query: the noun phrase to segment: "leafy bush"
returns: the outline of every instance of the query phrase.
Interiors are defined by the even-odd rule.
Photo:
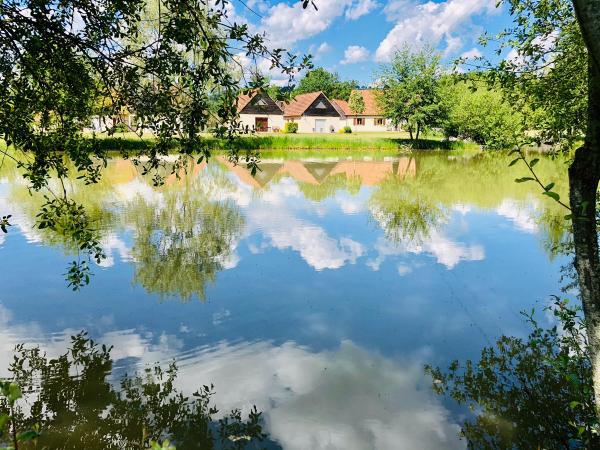
[[[595,408],[591,357],[585,330],[585,325],[579,314],[581,308],[570,308],[567,303],[556,298],[553,306],[549,309],[559,324],[548,329],[541,328],[534,318],[534,312],[524,315],[532,330],[527,339],[503,336],[498,339],[495,346],[483,348],[479,362],[468,361],[462,366],[457,360],[451,364],[447,372],[442,372],[439,368],[425,367],[434,380],[433,389],[439,394],[447,394],[460,404],[467,405],[475,414],[463,424],[461,434],[467,439],[469,449],[489,448],[516,449],[554,449],[599,448],[599,426]]]
[[[349,134],[353,133],[352,132],[352,128],[349,126],[344,126],[341,131],[344,133]]]
[[[286,122],[284,126],[284,133],[297,133],[298,129],[298,123],[294,122]]]
[[[450,79],[445,82],[443,89],[442,101],[446,114],[441,126],[446,137],[454,137],[468,139],[492,149],[506,149],[515,145],[523,132],[522,128],[523,116],[504,100],[502,92],[480,87],[476,91],[472,91],[469,84],[463,82],[455,83]]]
[[[126,124],[122,122],[118,122],[114,127],[114,132],[119,133],[124,133],[128,131],[128,128]]]

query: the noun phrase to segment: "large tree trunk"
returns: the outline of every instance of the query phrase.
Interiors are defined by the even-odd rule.
[[[572,211],[573,234],[575,250],[575,264],[579,280],[581,298],[588,327],[588,336],[592,358],[596,408],[600,415],[600,262],[596,216],[596,206],[598,186],[600,178],[600,0],[572,0],[589,54],[589,100],[586,137],[584,145],[576,151],[575,158],[569,170],[570,200]]]

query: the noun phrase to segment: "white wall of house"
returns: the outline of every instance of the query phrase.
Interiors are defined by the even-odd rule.
[[[286,119],[286,121],[292,121],[298,123],[298,133],[331,133],[331,128],[335,133],[345,126],[346,121],[338,117],[301,116],[300,118]]]
[[[257,117],[262,118],[267,116],[268,122],[268,131],[273,131],[274,128],[283,129],[284,125],[284,120],[283,115],[275,115],[253,114],[240,114],[240,121],[243,127],[248,126],[250,130],[255,128],[256,120]]]
[[[383,125],[377,125],[376,122],[377,117],[369,116],[364,116],[364,125],[354,125],[354,117],[347,117],[345,120],[344,126],[350,126],[353,132],[380,132],[393,131],[393,126],[390,119],[385,119]]]

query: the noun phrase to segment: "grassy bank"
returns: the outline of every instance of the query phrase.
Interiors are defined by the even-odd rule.
[[[211,150],[265,150],[273,151],[308,150],[342,150],[385,151],[396,152],[403,149],[417,148],[422,149],[446,149],[455,150],[480,148],[476,144],[459,141],[448,142],[438,137],[432,137],[415,142],[410,140],[406,133],[355,133],[351,134],[263,134],[239,137],[232,142],[215,138],[211,136],[205,136],[204,141],[206,146]],[[132,133],[124,133],[111,136],[98,135],[102,147],[108,150],[140,150],[152,143],[152,136],[141,138]]]

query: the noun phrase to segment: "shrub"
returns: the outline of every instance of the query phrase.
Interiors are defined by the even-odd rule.
[[[449,82],[444,87],[443,103],[448,115],[441,123],[443,133],[448,137],[455,137],[463,139],[468,139],[492,149],[503,149],[510,148],[518,142],[518,137],[522,135],[522,128],[523,116],[503,99],[502,92],[496,89],[480,88],[473,92],[466,82],[457,83]]]
[[[114,132],[119,133],[124,133],[128,131],[128,128],[126,124],[122,122],[118,122],[114,127]]]
[[[286,122],[284,128],[284,133],[297,133],[298,129],[298,123],[292,122]]]
[[[344,133],[348,134],[352,133],[352,128],[350,126],[346,126],[342,128],[343,132]]]

